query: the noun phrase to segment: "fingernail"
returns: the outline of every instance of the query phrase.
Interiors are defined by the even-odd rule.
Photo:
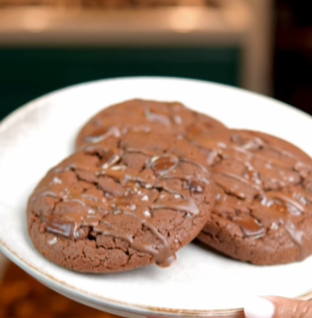
[[[247,305],[245,306],[244,311],[246,318],[273,318],[274,316],[274,310],[275,312],[274,304],[268,300],[260,297],[256,297],[249,301]]]

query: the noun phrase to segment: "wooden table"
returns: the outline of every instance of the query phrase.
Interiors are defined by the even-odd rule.
[[[0,318],[33,318],[33,317],[48,318],[116,318],[116,316],[96,310],[75,302],[49,289],[38,282],[19,268],[14,263],[8,263],[2,282],[0,284]]]

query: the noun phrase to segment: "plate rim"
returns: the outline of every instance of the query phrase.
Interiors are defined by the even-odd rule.
[[[161,317],[163,316],[168,317],[212,317],[243,318],[243,308],[223,309],[205,310],[175,309],[160,307],[153,307],[135,304],[131,304],[104,297],[90,293],[86,293],[82,290],[77,288],[57,279],[49,274],[42,272],[39,268],[34,266],[14,252],[0,239],[0,244],[1,252],[10,260],[30,275],[48,287],[53,286],[55,291],[64,290],[65,295],[70,294],[80,299],[83,298],[92,303],[97,303],[105,307],[146,316],[150,317],[154,316]],[[51,285],[44,282],[48,281]],[[312,298],[312,291],[311,296]]]
[[[63,290],[65,294],[71,294],[78,298],[97,303],[102,306],[118,310],[125,312],[148,316],[185,317],[217,317],[240,318],[244,317],[242,308],[220,309],[209,310],[175,309],[163,307],[152,307],[145,305],[131,304],[86,292],[59,280],[42,271],[37,267],[31,264],[27,261],[11,250],[9,246],[0,238],[0,249],[6,257],[36,279],[51,288],[49,283],[58,291]],[[311,117],[307,113],[292,106],[277,100],[273,98],[239,88],[223,84],[207,81],[188,78],[153,76],[131,76],[127,77],[117,77],[85,82],[72,85],[50,92],[30,101],[14,110],[0,121],[0,134],[4,132],[11,125],[21,116],[35,108],[43,107],[40,105],[45,105],[45,101],[56,96],[84,87],[110,82],[136,81],[167,80],[204,84],[238,92],[247,95],[262,99],[264,101],[269,101],[292,110],[305,116]],[[304,300],[312,300],[312,289],[311,292],[306,293],[294,298]],[[0,201],[1,205],[8,205],[4,203]]]

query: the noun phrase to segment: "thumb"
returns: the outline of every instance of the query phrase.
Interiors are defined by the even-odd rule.
[[[312,318],[312,301],[307,301],[277,297],[259,297],[256,298],[245,306],[244,311],[246,318]]]

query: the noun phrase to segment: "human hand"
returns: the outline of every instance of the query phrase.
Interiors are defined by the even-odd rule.
[[[255,299],[245,306],[244,311],[246,318],[312,318],[312,301],[307,301],[291,299],[284,298],[278,297],[260,297]]]

